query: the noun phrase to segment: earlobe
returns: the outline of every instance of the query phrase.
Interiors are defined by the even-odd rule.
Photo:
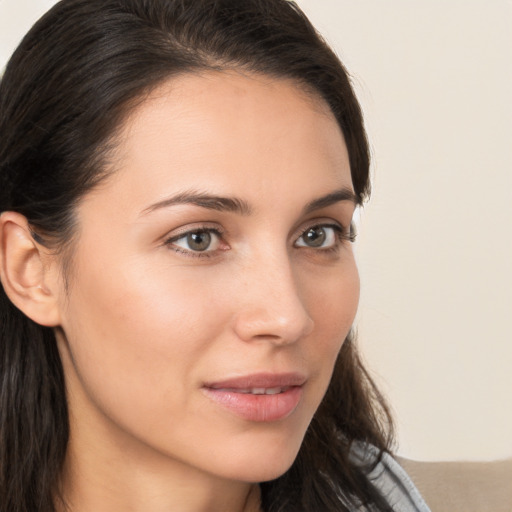
[[[6,293],[15,306],[35,322],[44,326],[53,327],[60,324],[60,318],[56,293],[56,281],[54,277],[55,269],[49,264],[50,256],[46,250],[33,239],[29,225],[25,217],[15,212],[5,212],[0,215],[0,279]]]

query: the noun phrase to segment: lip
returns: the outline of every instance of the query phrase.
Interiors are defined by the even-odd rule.
[[[258,373],[204,384],[202,389],[206,396],[218,405],[245,420],[256,422],[274,422],[288,417],[297,407],[301,399],[306,378],[301,373],[283,373],[279,374],[267,373]]]

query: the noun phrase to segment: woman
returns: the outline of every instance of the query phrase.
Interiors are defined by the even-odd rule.
[[[1,319],[0,500],[4,511],[249,511],[428,510],[409,480],[389,455],[392,425],[385,405],[359,361],[350,333],[357,306],[359,282],[351,247],[353,210],[369,195],[368,150],[359,107],[343,67],[294,3],[278,0],[63,0],[34,26],[10,60],[0,86],[0,161]]]

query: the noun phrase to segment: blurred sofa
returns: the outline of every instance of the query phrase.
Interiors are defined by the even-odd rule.
[[[489,462],[422,462],[401,458],[397,458],[414,482],[433,512],[512,512],[512,459]]]

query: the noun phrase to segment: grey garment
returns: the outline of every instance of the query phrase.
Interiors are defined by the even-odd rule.
[[[430,512],[430,510],[412,481],[405,471],[391,455],[384,453],[381,460],[369,475],[370,480],[381,492],[385,496],[393,510],[397,512]]]
[[[369,480],[381,493],[387,500],[394,512],[431,512],[415,485],[405,471],[393,457],[387,453],[383,453],[381,459],[374,467],[368,475]],[[379,451],[373,446],[356,445],[352,451],[353,460],[359,463],[366,465],[368,462],[375,461]]]

